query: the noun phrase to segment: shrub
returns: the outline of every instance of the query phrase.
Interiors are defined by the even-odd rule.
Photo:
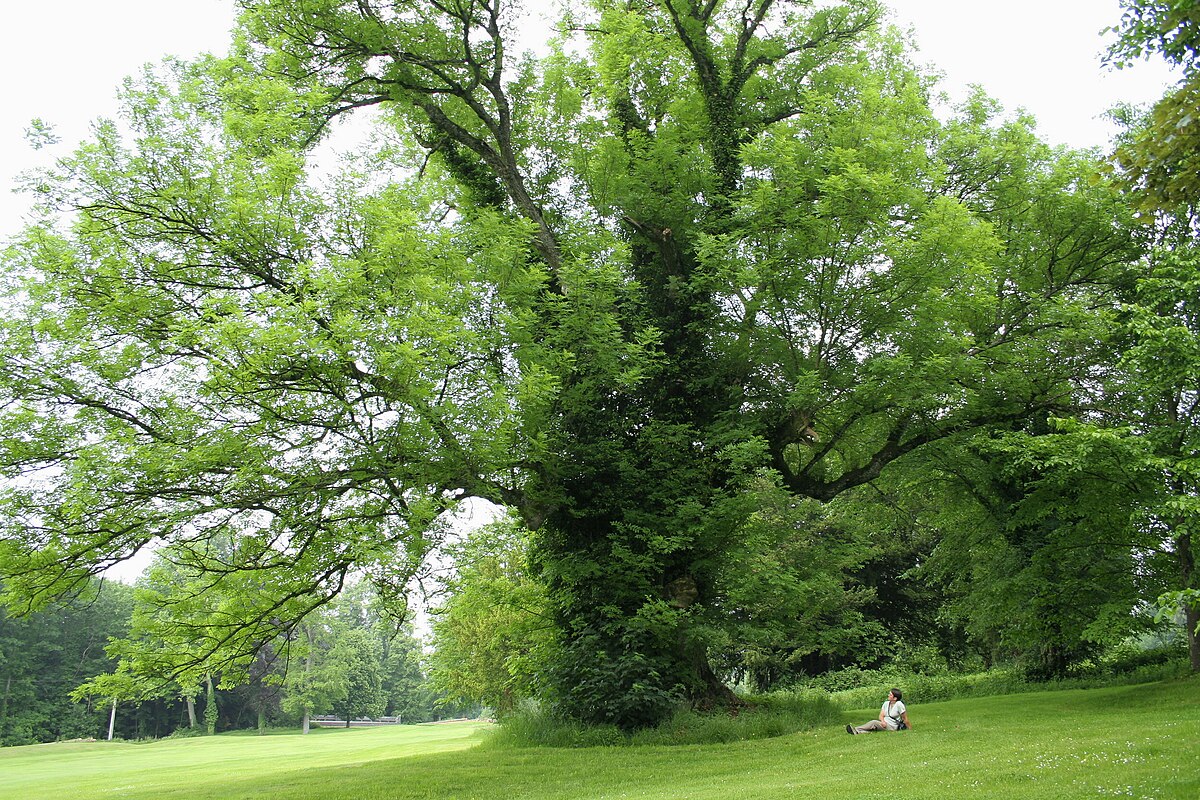
[[[857,709],[878,706],[891,687],[902,688],[905,702],[910,704],[973,697],[1013,694],[1060,689],[1076,689],[1140,683],[1184,677],[1190,671],[1185,658],[1173,658],[1159,662],[1126,667],[1120,671],[1101,665],[1094,665],[1068,678],[1045,682],[1029,681],[1016,669],[999,669],[979,673],[948,675],[907,675],[889,671],[872,672],[859,670],[855,677],[860,685],[832,691],[832,701],[841,709]]]
[[[627,743],[627,736],[614,725],[588,724],[555,716],[542,710],[527,708],[522,708],[503,717],[494,733],[486,740],[486,744],[503,748],[548,747],[573,748],[620,745]]]
[[[839,720],[840,710],[824,691],[805,690],[800,692],[782,692],[749,698],[747,706],[735,711],[699,712],[681,709],[659,725],[628,734],[611,725],[588,725],[555,717],[542,711],[526,708],[506,717],[489,740],[490,745],[501,747],[592,747],[596,746],[713,744],[775,737],[834,723]]]
[[[206,736],[208,732],[202,727],[198,725],[193,727],[181,727],[176,729],[164,738],[171,739],[196,738]]]

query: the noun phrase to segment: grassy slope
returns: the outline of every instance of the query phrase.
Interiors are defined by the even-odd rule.
[[[203,799],[255,798],[389,800],[396,798],[656,798],[908,798],[1073,798],[1115,796],[1191,800],[1200,797],[1200,678],[1166,684],[1027,694],[911,705],[912,732],[851,737],[839,728],[724,746],[503,750],[486,746],[457,752],[434,752],[469,747],[479,729],[475,724],[323,733],[317,736],[221,737],[135,745],[56,745],[0,751],[0,796],[30,800],[110,797]],[[874,717],[877,708],[847,714],[846,722]]]

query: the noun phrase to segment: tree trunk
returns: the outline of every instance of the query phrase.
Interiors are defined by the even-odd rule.
[[[8,713],[8,705],[11,688],[12,678],[10,674],[6,680],[4,692],[0,699],[0,731],[4,730],[6,726]]]
[[[746,705],[733,691],[729,686],[719,679],[712,669],[704,649],[700,648],[695,662],[697,671],[704,685],[704,693],[699,703],[712,707],[735,708]]]
[[[110,717],[107,734],[107,740],[112,741],[114,735],[115,719],[115,715],[117,706],[117,702],[116,698],[113,698],[110,710]]]
[[[1185,596],[1183,604],[1186,633],[1187,637],[1190,666],[1193,672],[1200,672],[1200,639],[1197,634],[1197,628],[1200,624],[1200,608],[1195,601]],[[1185,533],[1177,538],[1176,549],[1180,567],[1182,586],[1186,589],[1200,589],[1200,575],[1196,571],[1195,555],[1192,549],[1190,533]]]
[[[197,721],[194,698],[188,695],[185,699],[189,722],[189,728],[195,728],[197,725]]]
[[[206,675],[207,694],[206,695],[206,706],[204,714],[208,735],[214,735],[218,718],[218,710],[216,702],[215,688],[213,684],[211,673]]]
[[[311,625],[305,624],[303,629],[307,642],[307,646],[304,665],[305,685],[307,686],[314,668],[316,640],[315,631]],[[303,708],[302,722],[302,734],[308,734],[311,728],[310,723],[310,714],[311,710],[307,699]]]
[[[1188,603],[1185,607],[1185,624],[1187,628],[1189,659],[1192,672],[1200,672],[1200,638],[1197,633],[1197,628],[1200,624],[1200,609]]]

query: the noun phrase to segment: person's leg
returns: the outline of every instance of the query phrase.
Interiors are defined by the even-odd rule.
[[[877,719],[868,722],[860,726],[851,728],[851,732],[856,734],[861,733],[866,733],[876,731],[886,731],[887,729],[885,725]]]

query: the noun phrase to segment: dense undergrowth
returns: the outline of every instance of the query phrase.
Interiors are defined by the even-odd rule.
[[[733,712],[726,710],[703,713],[689,710],[679,710],[660,726],[627,733],[612,725],[591,725],[555,718],[533,709],[523,710],[505,718],[486,745],[504,747],[582,747],[628,745],[639,746],[654,745],[713,744],[774,737],[831,724],[841,716],[841,710],[828,693],[820,690],[801,690],[747,698],[747,705]]]
[[[1108,657],[1081,665],[1067,675],[1051,680],[1033,680],[1018,669],[996,669],[974,673],[917,673],[891,669],[867,670],[852,668],[829,673],[805,681],[804,688],[828,691],[837,706],[843,709],[861,709],[878,705],[891,687],[901,687],[908,705],[945,700],[1066,689],[1081,689],[1136,684],[1182,677],[1191,672],[1185,648],[1164,648],[1149,651],[1116,651]]]
[[[1013,668],[966,674],[917,674],[894,670],[845,669],[808,680],[805,686],[786,691],[743,697],[747,705],[734,711],[699,712],[681,709],[660,726],[627,733],[612,725],[589,725],[553,717],[535,708],[526,708],[505,718],[484,745],[488,747],[511,748],[538,747],[581,748],[603,746],[700,745],[769,738],[836,724],[845,711],[876,708],[891,687],[902,687],[905,701],[915,714],[923,702],[1051,690],[1081,689],[1134,684],[1185,677],[1190,671],[1185,658],[1149,659],[1136,658],[1098,663],[1071,676],[1052,681],[1032,681]]]

